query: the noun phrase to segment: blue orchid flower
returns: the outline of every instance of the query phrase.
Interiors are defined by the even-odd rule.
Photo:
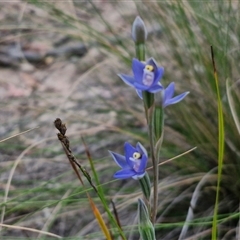
[[[163,90],[163,88],[159,81],[162,77],[164,72],[164,68],[162,67],[157,67],[157,65],[154,59],[150,58],[146,63],[144,63],[136,59],[133,59],[132,64],[133,77],[124,74],[120,74],[118,75],[124,82],[130,86],[135,88],[140,98],[142,99],[142,91],[146,91],[151,93],[155,93],[159,91]]]
[[[175,88],[175,86],[174,82],[173,82],[169,84],[167,88],[163,90],[163,107],[165,108],[166,106],[174,104],[179,102],[184,98],[185,98],[186,95],[190,93],[189,92],[185,92],[177,96],[173,97],[174,92]]]
[[[114,175],[115,178],[124,179],[130,178],[131,177],[136,180],[141,178],[145,175],[148,158],[147,152],[145,148],[139,143],[137,143],[136,148],[127,142],[124,145],[125,156],[119,154],[114,152],[110,151],[109,152],[118,166],[122,168],[121,170],[117,171]]]

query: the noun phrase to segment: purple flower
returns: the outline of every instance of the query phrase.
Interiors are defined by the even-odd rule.
[[[157,65],[154,59],[150,58],[146,63],[144,63],[136,59],[133,59],[132,64],[133,77],[124,74],[120,74],[118,75],[124,82],[130,86],[135,88],[140,98],[142,99],[142,91],[147,91],[151,93],[155,93],[162,90],[163,88],[159,81],[162,78],[164,71],[163,67],[157,67]]]
[[[121,170],[117,171],[114,175],[115,178],[124,179],[130,178],[131,177],[136,180],[141,178],[145,175],[148,157],[146,149],[139,143],[138,142],[135,149],[131,144],[127,142],[124,144],[125,156],[109,151],[109,152],[118,166],[122,168]]]
[[[174,104],[179,102],[190,92],[185,92],[177,96],[173,97],[174,92],[175,88],[175,85],[173,81],[172,84],[171,82],[167,88],[163,90],[163,107],[167,107],[166,106]]]

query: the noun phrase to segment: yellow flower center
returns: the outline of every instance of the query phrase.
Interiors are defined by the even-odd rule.
[[[133,158],[135,159],[139,159],[143,156],[138,152],[134,152],[133,154]]]
[[[146,64],[145,69],[151,72],[155,71],[154,70],[154,67],[151,65],[147,65]]]

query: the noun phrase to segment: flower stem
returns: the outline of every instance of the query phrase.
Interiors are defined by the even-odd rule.
[[[149,202],[151,191],[151,185],[149,176],[147,172],[146,173],[143,178],[139,179],[139,181],[142,191],[147,202]]]
[[[154,127],[153,120],[154,106],[152,106],[149,110],[148,115],[149,119],[148,120],[149,138],[150,144],[150,150],[152,158],[153,170],[153,200],[152,215],[151,217],[153,225],[154,225],[157,213],[158,201],[158,160],[156,157],[155,144],[155,140]]]
[[[158,199],[158,160],[156,159],[155,144],[155,129],[153,121],[154,105],[154,94],[144,91],[143,92],[143,99],[144,103],[145,115],[147,120],[149,137],[150,148],[150,152],[152,160],[153,168],[153,204],[151,214],[152,223],[154,224],[157,213]],[[145,61],[145,44],[141,43],[143,44],[137,44],[135,45],[136,49],[136,57],[137,57],[139,61]]]
[[[143,43],[139,44],[136,44],[135,47],[136,52],[136,56],[139,61],[145,61],[145,44]]]

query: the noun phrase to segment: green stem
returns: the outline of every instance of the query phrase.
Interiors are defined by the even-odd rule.
[[[158,159],[156,158],[155,145],[155,138],[154,129],[153,118],[154,108],[153,106],[149,109],[148,114],[148,118],[149,116],[148,123],[149,134],[150,146],[150,150],[152,158],[153,170],[153,202],[152,213],[152,217],[151,215],[153,225],[154,225],[157,213],[158,201]]]
[[[214,77],[216,85],[217,98],[218,110],[218,170],[217,183],[216,196],[214,210],[213,216],[212,231],[212,240],[216,240],[217,238],[217,233],[218,213],[218,208],[220,192],[220,185],[222,176],[222,172],[224,156],[224,142],[225,144],[224,135],[224,125],[223,110],[220,92],[219,88],[219,84],[217,72],[216,68],[215,63],[213,48],[211,47],[212,58],[214,73]]]
[[[164,122],[164,110],[161,105],[159,107],[158,105],[153,109],[152,120],[151,118],[152,127],[151,125],[152,130],[151,131],[153,136],[151,136],[153,140],[152,139],[154,146],[154,154],[155,158],[153,163],[154,175],[156,179],[154,179],[154,189],[153,208],[152,221],[154,224],[157,213],[158,199],[158,181],[159,175],[158,177],[159,171],[159,167],[158,165],[160,157],[160,152],[163,138]]]
[[[145,176],[143,178],[139,179],[139,182],[143,193],[145,198],[147,201],[148,202],[149,202],[151,191],[151,184],[149,176],[147,172],[146,172]]]
[[[145,44],[141,43],[142,44],[136,44],[135,47],[136,52],[136,56],[139,61],[145,61]]]
[[[154,105],[154,94],[144,91],[143,92],[143,100],[144,104],[145,114],[147,120],[150,146],[150,152],[152,160],[153,168],[153,204],[151,216],[153,225],[155,223],[156,213],[157,215],[158,197],[158,162],[156,158],[155,150],[155,133],[153,121]],[[145,44],[136,44],[136,54],[137,58],[141,61],[145,61]]]

